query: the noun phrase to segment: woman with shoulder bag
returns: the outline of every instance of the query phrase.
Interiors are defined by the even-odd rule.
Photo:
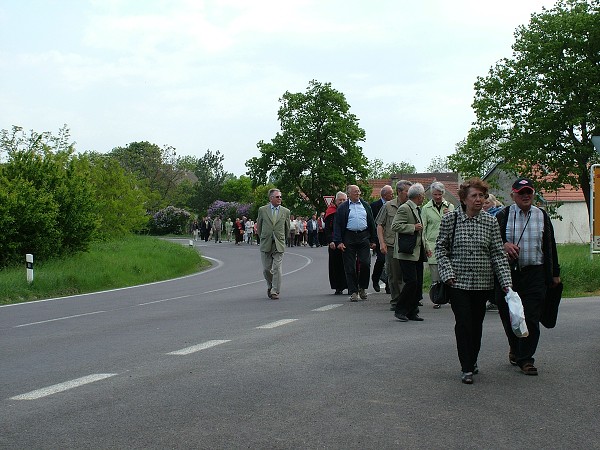
[[[455,332],[458,355],[462,370],[461,381],[466,384],[473,384],[473,374],[478,373],[477,360],[481,344],[482,326],[486,310],[486,301],[494,297],[494,274],[499,281],[501,287],[507,292],[512,283],[509,266],[504,250],[497,220],[492,216],[481,212],[489,187],[486,183],[478,178],[472,178],[462,183],[459,189],[461,207],[456,213],[456,228],[454,229],[454,214],[447,214],[442,219],[435,250],[441,280],[447,284],[451,292],[451,305],[455,318]]]

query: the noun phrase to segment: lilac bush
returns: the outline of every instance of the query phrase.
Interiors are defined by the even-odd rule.
[[[207,211],[209,216],[213,218],[218,215],[224,218],[229,218],[234,219],[235,217],[248,216],[251,206],[250,204],[243,204],[236,202],[228,202],[217,200],[211,204]]]
[[[155,213],[150,221],[150,229],[151,233],[160,235],[172,233],[173,234],[182,234],[187,232],[187,225],[190,221],[191,215],[188,211],[171,206],[165,207],[167,208],[162,209]]]

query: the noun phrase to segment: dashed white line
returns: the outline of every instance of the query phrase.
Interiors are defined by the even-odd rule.
[[[278,327],[295,321],[299,319],[283,319],[285,320],[281,320],[270,323],[261,326],[255,327],[258,329],[269,329]]]
[[[196,345],[192,346],[179,350],[168,353],[166,354],[171,355],[186,355],[203,350],[209,348],[226,343],[231,341],[229,340],[212,340]]]
[[[343,304],[331,304],[315,309],[311,310],[314,311],[318,311],[316,312],[326,311],[339,307],[343,306]]]
[[[31,392],[15,396],[10,398],[12,400],[34,400],[61,392],[91,383],[115,376],[118,374],[108,374],[94,374],[73,380],[32,391]]]

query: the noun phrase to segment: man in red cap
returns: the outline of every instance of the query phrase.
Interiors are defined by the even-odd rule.
[[[525,178],[518,178],[512,185],[511,197],[515,203],[501,210],[497,215],[504,246],[511,268],[513,287],[522,300],[529,336],[519,339],[512,330],[507,303],[504,298],[504,292],[500,289],[496,289],[496,299],[500,315],[509,344],[509,360],[512,365],[518,365],[525,375],[537,375],[538,371],[534,364],[534,356],[540,336],[540,320],[542,308],[548,286],[557,286],[560,282],[560,273],[553,227],[548,214],[543,210],[533,205],[535,190],[532,180]]]

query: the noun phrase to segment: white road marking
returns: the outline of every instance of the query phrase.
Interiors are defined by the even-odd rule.
[[[212,340],[196,345],[192,346],[179,350],[168,353],[166,354],[170,355],[187,355],[196,352],[225,343],[232,341],[230,340]]]
[[[84,377],[36,390],[9,398],[12,400],[34,400],[61,392],[91,383],[115,376],[118,374],[94,374]]]
[[[270,329],[278,327],[295,321],[299,319],[284,319],[260,326],[256,327],[258,329]]]
[[[326,311],[339,307],[343,306],[343,304],[331,304],[315,309],[311,310],[314,311],[318,311],[316,312]]]
[[[64,320],[81,317],[91,315],[102,313],[103,313],[107,312],[102,310],[101,311],[97,311],[88,313],[78,314],[79,315],[66,316],[58,318],[50,319],[42,321],[35,322],[18,325],[17,324],[14,328],[24,327],[34,325],[57,321]]]

